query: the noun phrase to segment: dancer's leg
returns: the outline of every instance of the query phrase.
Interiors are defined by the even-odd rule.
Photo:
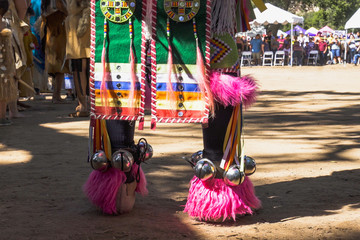
[[[122,148],[128,148],[133,146],[134,144],[135,124],[136,123],[132,121],[112,120],[107,120],[106,122],[107,128],[111,142],[112,152],[114,152]]]
[[[253,80],[247,77],[241,78],[227,74],[220,77],[213,76],[211,80],[214,81],[214,85],[219,84],[233,91],[232,93],[217,90],[222,88],[218,86],[213,93],[219,100],[223,99],[222,103],[217,102],[215,108],[215,113],[213,118],[209,118],[207,126],[203,128],[203,142],[204,146],[201,161],[196,158],[192,159],[194,166],[196,176],[192,179],[187,200],[184,211],[198,220],[215,222],[231,219],[235,220],[238,215],[252,214],[254,209],[260,208],[261,204],[259,200],[256,196],[250,179],[246,176],[244,177],[245,171],[239,166],[240,157],[234,151],[241,142],[235,134],[240,134],[243,122],[241,118],[242,114],[242,108],[240,104],[246,105],[251,103],[255,96],[256,92],[256,86]],[[231,151],[224,156],[224,141],[229,127],[229,141],[226,145]],[[229,97],[242,96],[236,101],[237,105],[223,106],[228,103]],[[225,167],[220,163],[224,157],[226,162]],[[231,88],[227,86],[239,86],[235,89]],[[227,166],[230,160],[232,162],[231,166]],[[232,118],[236,122],[231,122]],[[244,104],[243,99],[247,100]]]
[[[110,214],[119,214],[131,211],[135,202],[135,191],[143,195],[147,193],[145,176],[140,167],[139,162],[136,163],[136,156],[140,155],[136,152],[138,148],[137,148],[134,142],[135,122],[118,120],[106,120],[107,131],[111,144],[112,155],[117,151],[121,149],[130,152],[133,156],[135,161],[132,166],[131,170],[129,172],[125,172],[115,166],[109,167],[106,172],[95,170],[91,173],[89,178],[86,183],[84,189],[91,201],[96,205],[101,208],[103,212]]]
[[[89,79],[87,76],[87,63],[86,59],[74,59],[72,61],[73,75],[76,93],[78,101],[78,105],[76,109],[79,112],[86,112],[89,110],[88,107],[89,106],[88,99],[88,84]]]
[[[64,79],[64,73],[56,73],[53,81],[53,94],[52,99],[53,103],[61,103],[65,101],[61,98],[61,90]]]

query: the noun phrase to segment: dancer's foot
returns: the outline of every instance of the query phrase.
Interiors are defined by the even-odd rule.
[[[17,100],[17,105],[24,108],[31,108],[31,106],[22,102],[18,101]]]
[[[52,99],[52,103],[55,104],[67,104],[70,102],[64,101],[66,100],[59,98],[61,99]]]
[[[75,95],[73,94],[67,94],[67,95],[65,99],[67,101],[74,101],[75,99]]]
[[[67,116],[75,118],[76,117],[89,117],[89,112],[85,111],[83,112],[77,112],[71,113]]]
[[[119,214],[130,212],[132,210],[135,203],[135,190],[137,186],[137,182],[135,181],[132,182],[123,184],[119,189],[117,195],[116,207]]]
[[[23,114],[18,112],[16,113],[11,113],[10,111],[9,116],[10,119],[20,118],[24,118],[27,117]]]
[[[7,126],[12,125],[12,123],[9,119],[5,118],[1,119],[0,120],[0,126]]]

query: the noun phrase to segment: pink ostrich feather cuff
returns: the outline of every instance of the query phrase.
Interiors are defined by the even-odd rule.
[[[212,71],[209,77],[211,90],[214,96],[214,99],[220,103],[225,106],[235,106],[241,103],[243,103],[245,107],[248,107],[256,101],[256,97],[258,89],[257,83],[251,76],[247,75],[243,77],[238,77],[227,74],[221,73],[216,71]]]
[[[109,168],[106,172],[102,172],[95,170],[92,171],[88,179],[83,188],[86,194],[92,203],[100,208],[104,213],[111,214],[117,214],[116,202],[116,198],[118,190],[121,186],[126,181],[126,177],[125,173],[117,169]]]
[[[118,214],[116,203],[116,199],[119,188],[125,183],[127,178],[125,173],[117,169],[113,168],[109,168],[106,172],[102,172],[95,170],[92,171],[86,183],[84,184],[83,189],[85,193],[93,204],[100,208],[104,213],[111,214]],[[136,179],[139,175],[137,186],[135,190],[138,194],[144,195],[148,194],[147,183],[144,172],[138,164],[133,164],[131,171],[131,175]]]
[[[132,174],[134,178],[138,180],[136,189],[135,190],[135,191],[143,196],[148,194],[147,185],[147,181],[145,175],[145,174],[140,166],[141,165],[134,164],[132,167],[131,174]]]
[[[240,185],[233,187],[226,185],[222,179],[214,179],[208,182],[204,182],[195,177],[191,181],[188,198],[185,207],[184,212],[187,212],[190,216],[203,221],[224,221],[232,218],[235,222],[237,215],[253,214],[253,209],[259,209],[261,206],[261,202],[255,195],[253,186],[250,180],[246,177],[243,183]]]

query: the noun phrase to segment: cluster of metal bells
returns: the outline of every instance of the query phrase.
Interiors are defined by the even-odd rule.
[[[151,145],[147,143],[145,139],[140,139],[137,145],[130,149],[120,149],[114,152],[110,160],[108,160],[105,153],[102,149],[93,154],[90,160],[91,167],[95,170],[99,171],[104,172],[110,167],[116,168],[125,172],[129,172],[131,169],[133,164],[135,163],[139,164],[148,160],[152,158],[153,154],[153,149]]]
[[[248,156],[245,156],[244,161],[244,172],[240,171],[240,166],[236,165],[232,165],[228,170],[223,173],[223,178],[225,183],[230,186],[235,186],[239,185],[244,181],[245,177],[253,174],[256,170],[256,163],[254,159]],[[199,152],[194,153],[191,158],[191,162],[194,163],[195,176],[199,178],[199,179],[203,181],[207,181],[216,177],[217,171],[216,167],[213,162],[206,158],[203,158],[202,151],[197,151]]]

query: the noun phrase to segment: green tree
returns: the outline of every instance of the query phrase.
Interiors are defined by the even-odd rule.
[[[335,29],[344,29],[345,24],[348,20],[360,7],[360,0],[323,0],[319,1],[315,0],[270,0],[266,1],[285,10],[289,10],[299,15],[304,17],[304,24],[305,28],[313,27],[320,28],[326,25]]]
[[[323,17],[328,23],[328,25],[337,29],[344,29],[345,24],[348,20],[357,10],[360,6],[360,2],[357,0],[321,0],[323,1],[318,1],[317,5],[320,9],[324,11]]]

